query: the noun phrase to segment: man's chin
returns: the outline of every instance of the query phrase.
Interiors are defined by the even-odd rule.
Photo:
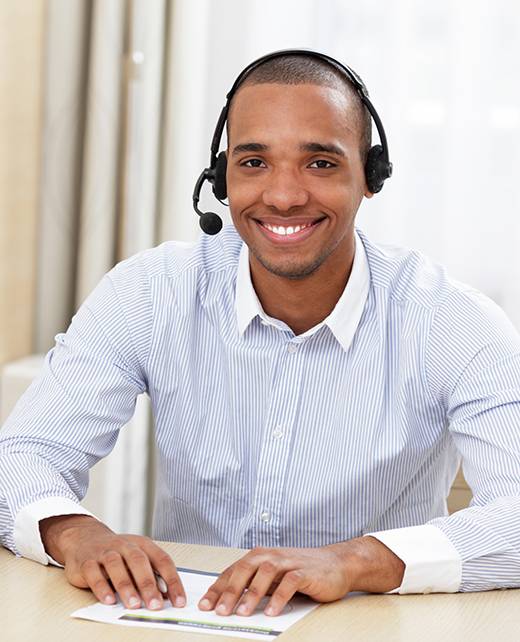
[[[318,269],[322,262],[323,261],[318,261],[308,264],[294,264],[273,263],[266,260],[259,255],[253,252],[253,253],[258,261],[267,271],[276,276],[283,278],[294,280],[302,279],[309,276]]]

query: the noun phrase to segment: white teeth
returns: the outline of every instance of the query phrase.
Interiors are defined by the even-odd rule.
[[[282,226],[272,226],[266,223],[262,223],[266,228],[275,233],[281,235],[290,235],[298,232],[301,230],[311,226],[312,224],[294,226],[288,226],[286,229]]]

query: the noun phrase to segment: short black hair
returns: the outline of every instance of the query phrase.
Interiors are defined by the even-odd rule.
[[[360,155],[364,165],[371,146],[372,123],[370,114],[354,86],[342,72],[325,60],[312,55],[298,54],[287,54],[268,60],[252,70],[238,87],[229,104],[228,117],[226,121],[226,132],[229,141],[229,117],[233,101],[240,89],[246,86],[265,83],[288,84],[310,84],[337,87],[339,82],[349,97],[353,99],[355,125],[360,133]]]

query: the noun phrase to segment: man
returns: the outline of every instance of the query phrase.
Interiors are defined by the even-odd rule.
[[[127,607],[163,608],[153,569],[166,580],[170,600],[181,608],[186,598],[172,559],[148,538],[114,533],[77,504],[86,491],[88,468],[112,449],[119,429],[132,415],[137,394],[147,391],[153,404],[159,456],[154,538],[253,549],[222,573],[199,603],[199,608],[249,615],[268,593],[267,614],[278,615],[296,590],[325,603],[352,592],[454,592],[520,586],[520,448],[520,337],[499,307],[477,291],[448,277],[445,270],[415,251],[373,244],[354,224],[362,198],[371,196],[363,169],[370,145],[370,120],[356,92],[338,70],[311,54],[280,56],[257,67],[238,88],[229,113],[226,182],[233,225],[188,246],[170,242],[121,262],[103,278],[48,354],[43,374],[28,390],[6,422],[0,443],[0,534],[2,543],[13,551],[39,561],[62,564],[72,585],[90,587],[100,601],[114,603],[116,590]],[[448,517],[445,501],[461,457],[474,497],[473,506]]]

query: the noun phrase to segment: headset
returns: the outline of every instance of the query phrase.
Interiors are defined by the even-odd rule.
[[[218,151],[230,104],[232,98],[241,84],[251,71],[265,62],[274,58],[290,55],[298,55],[313,56],[327,62],[343,74],[356,90],[361,100],[368,110],[376,126],[381,144],[372,146],[369,151],[365,165],[365,175],[367,186],[370,192],[377,193],[382,189],[385,180],[392,175],[393,166],[389,159],[388,147],[386,137],[382,123],[376,111],[369,98],[368,90],[357,73],[347,66],[341,63],[330,56],[310,49],[285,49],[276,51],[261,57],[249,64],[236,79],[231,89],[226,96],[226,102],[220,114],[211,143],[210,166],[203,170],[196,182],[193,193],[193,206],[195,211],[199,216],[199,224],[203,232],[210,235],[218,234],[222,227],[222,220],[216,213],[199,211],[198,204],[203,183],[207,181],[212,184],[212,190],[216,198],[221,202],[227,197],[226,173],[227,165],[226,153]]]

